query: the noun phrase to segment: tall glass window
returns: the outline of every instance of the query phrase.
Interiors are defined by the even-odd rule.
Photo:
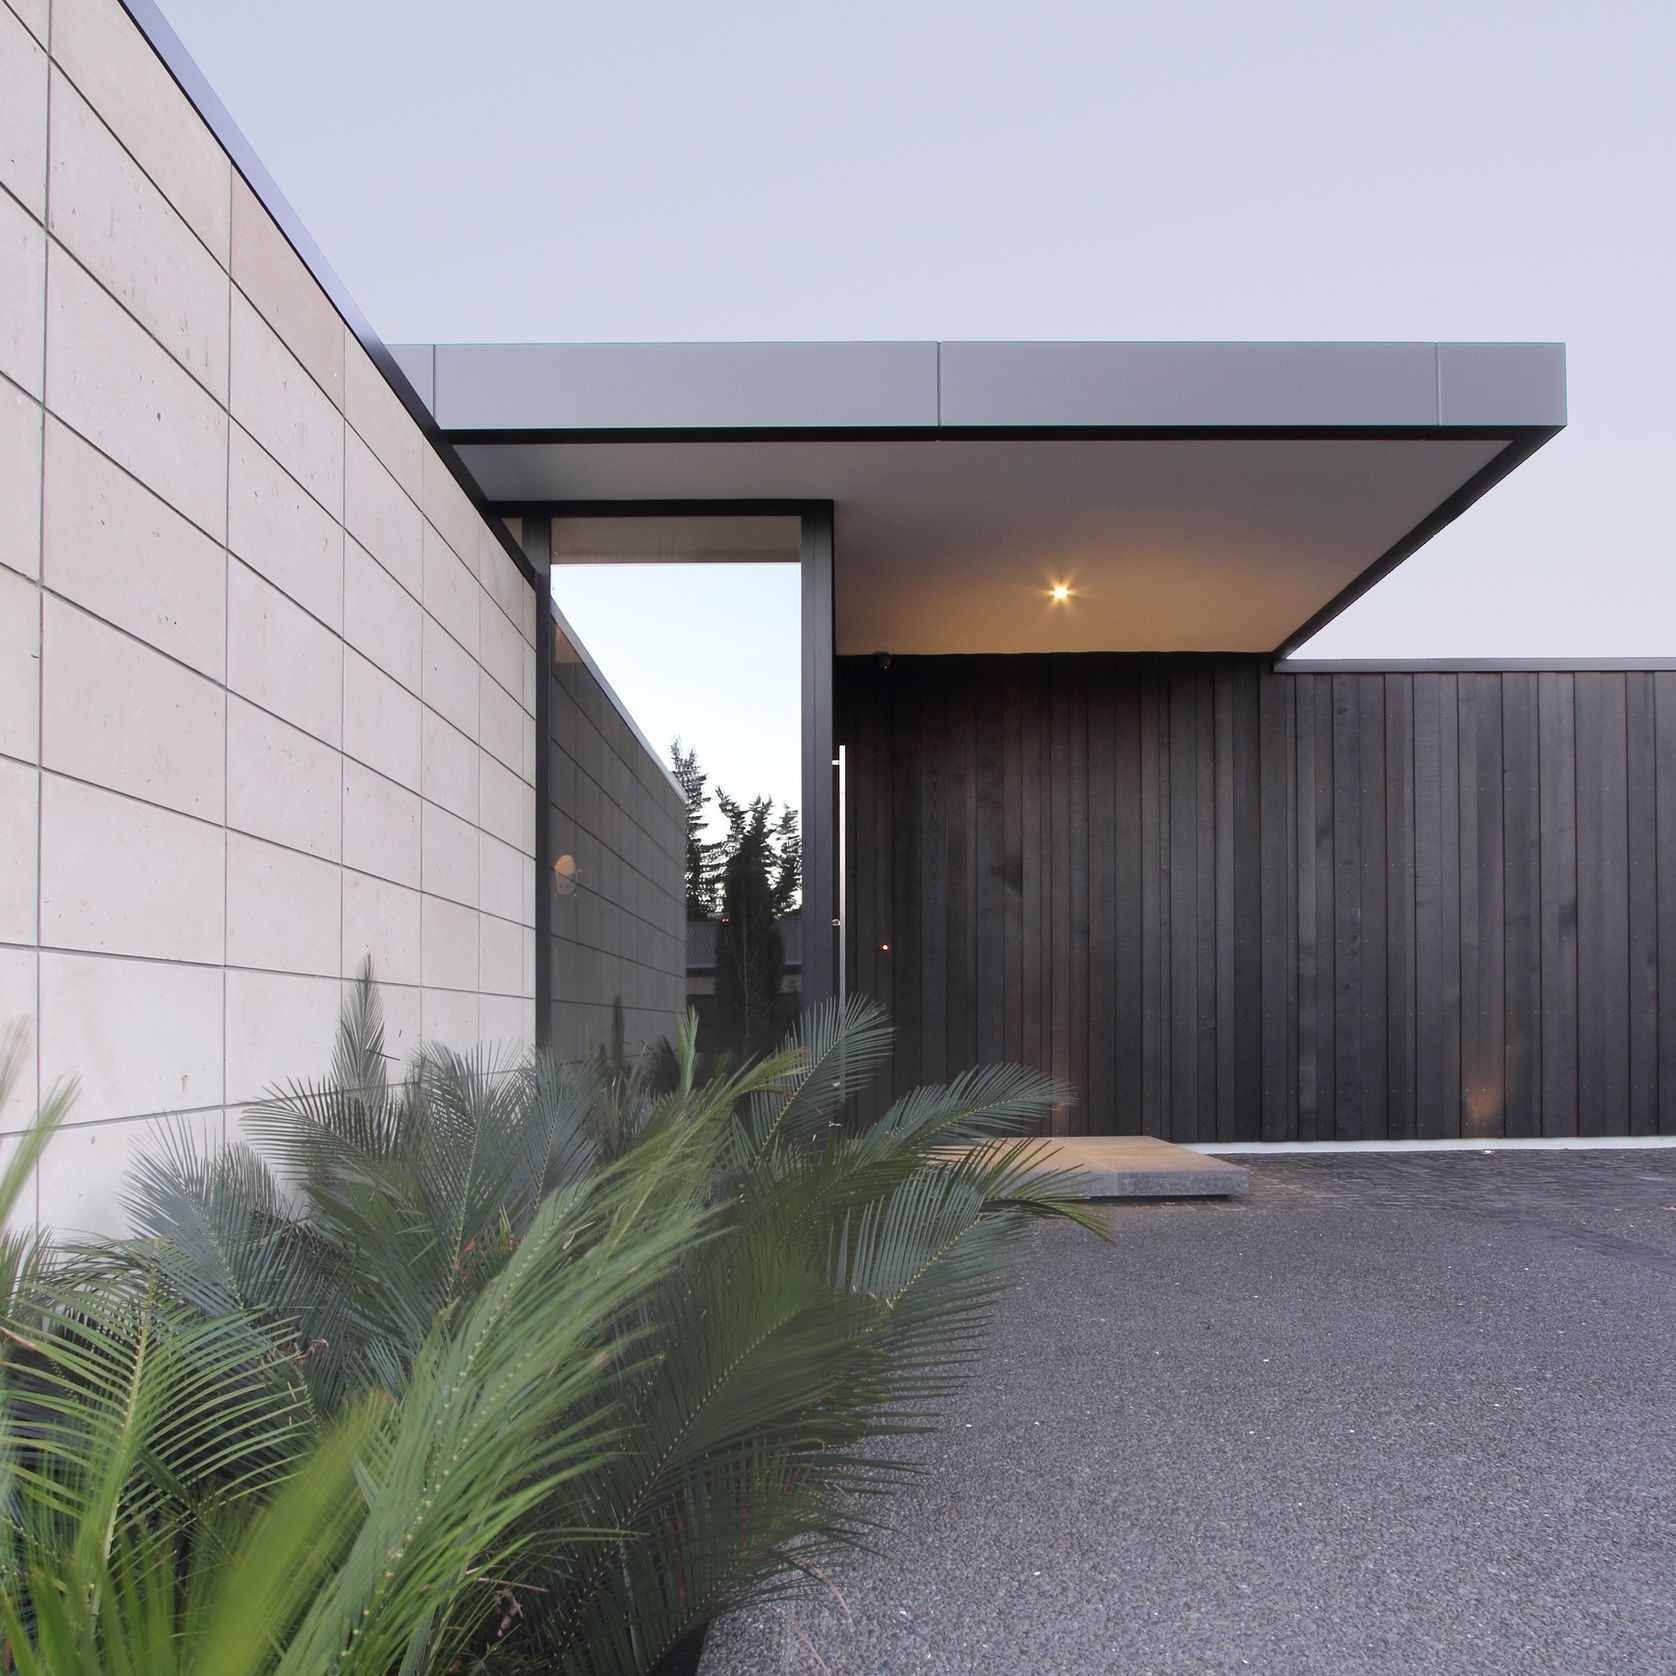
[[[559,613],[675,780],[685,805],[681,863],[685,946],[685,1001],[699,1016],[701,1049],[708,1055],[761,1053],[777,1041],[797,1010],[801,963],[800,524],[795,517],[634,517],[556,518],[553,527],[553,597]],[[587,905],[590,878],[623,871],[624,857],[607,858],[614,834],[584,831],[575,823],[574,881],[560,881],[553,922],[554,939],[608,935],[623,943],[632,904]],[[617,842],[639,841],[607,798],[599,825],[618,824]],[[594,957],[583,939],[575,955],[584,965]],[[591,845],[600,852],[592,869],[582,852]],[[576,801],[599,801],[584,783]]]

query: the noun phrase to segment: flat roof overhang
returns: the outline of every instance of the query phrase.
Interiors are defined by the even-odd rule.
[[[771,511],[830,501],[835,514],[835,632],[837,652],[1290,651],[1467,507],[1566,423],[1563,344],[1415,343],[924,343],[401,346],[392,351],[491,503],[511,512]],[[1049,602],[1053,583],[1071,587],[1069,602]]]

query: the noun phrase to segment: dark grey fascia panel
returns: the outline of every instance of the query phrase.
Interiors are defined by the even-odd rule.
[[[1447,426],[1476,426],[1563,427],[1567,421],[1566,352],[1563,343],[1444,343],[1438,345],[1440,422]]]
[[[447,431],[509,430],[920,430],[936,426],[938,394],[936,343],[841,343],[438,345],[435,354],[434,413]]]
[[[1437,354],[1434,343],[953,342],[943,344],[941,360],[941,424],[947,428],[1080,427],[1417,427],[1438,425]]]
[[[536,436],[822,435],[1162,431],[1238,432],[1483,430],[1495,434],[1551,432],[1565,424],[1564,345],[1536,343],[1442,344],[1427,342],[1014,342],[874,343],[540,344],[403,346],[399,355],[417,383],[430,372],[425,395],[442,430],[476,440],[499,432]]]

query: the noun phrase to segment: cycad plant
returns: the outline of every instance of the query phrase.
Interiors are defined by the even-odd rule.
[[[258,1149],[163,1147],[129,1180],[133,1240],[11,1265],[0,1447],[7,1518],[0,1612],[19,1669],[49,1671],[454,1671],[649,1672],[714,1616],[746,1600],[817,1583],[832,1551],[865,1539],[903,1472],[888,1439],[932,1424],[1034,1215],[1090,1219],[1072,1180],[1042,1172],[1029,1132],[1065,1092],[1031,1071],[994,1066],[901,1099],[877,1124],[853,1134],[840,1123],[845,1100],[888,1052],[888,1028],[871,1004],[817,1007],[772,1058],[699,1082],[689,1019],[661,1077],[604,1056],[581,1068],[423,1050],[400,1081],[387,1079],[376,991],[365,981],[347,1008],[330,1077],[276,1094],[246,1116]]]

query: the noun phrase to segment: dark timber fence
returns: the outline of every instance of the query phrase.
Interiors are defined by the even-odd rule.
[[[1062,1125],[1075,1132],[1144,1131],[1183,1141],[1676,1134],[1676,1003],[1660,1017],[1660,973],[1676,998],[1676,673],[1274,673],[1263,657],[1067,655],[838,660],[839,737],[847,746],[849,987],[886,1001],[899,1029],[891,1080],[898,1091],[994,1057],[1023,1061],[1063,1076],[1079,1093]]]

